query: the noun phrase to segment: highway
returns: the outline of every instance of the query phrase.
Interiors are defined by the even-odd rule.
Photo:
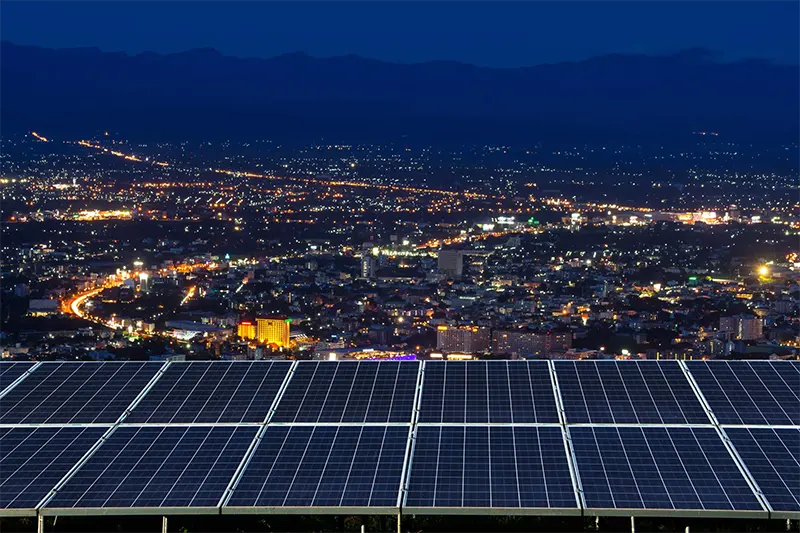
[[[76,296],[71,300],[66,303],[65,307],[73,314],[79,318],[86,318],[85,313],[81,309],[81,307],[86,300],[100,293],[103,289],[101,288],[82,293]]]

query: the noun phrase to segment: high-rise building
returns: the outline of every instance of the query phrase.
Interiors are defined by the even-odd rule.
[[[143,293],[149,293],[152,287],[152,283],[150,277],[148,273],[139,273],[139,279],[140,291]]]
[[[751,340],[763,338],[763,323],[761,318],[745,315],[735,315],[737,316],[720,317],[720,331],[727,333],[735,339],[740,340]]]
[[[459,250],[440,250],[438,254],[438,273],[442,276],[451,279],[460,279],[463,274],[463,252]]]
[[[238,323],[237,334],[240,338],[251,340],[256,338],[256,325],[251,321],[242,321]]]
[[[270,317],[264,318],[260,317],[256,319],[256,335],[259,342],[269,344],[274,344],[280,347],[285,347],[289,345],[290,333],[290,325],[291,319],[283,317]]]
[[[475,326],[469,326],[455,327],[443,325],[437,327],[437,348],[445,352],[452,353],[476,353],[485,351],[489,348],[490,342],[490,332],[488,328]]]
[[[377,262],[375,257],[371,255],[364,253],[361,259],[361,277],[367,279],[374,279],[376,274],[376,270]]]
[[[572,345],[572,336],[568,333],[536,333],[524,331],[497,331],[492,332],[492,353],[499,354],[530,355],[544,356],[552,352],[568,351]]]

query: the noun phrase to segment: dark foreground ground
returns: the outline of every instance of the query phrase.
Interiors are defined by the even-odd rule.
[[[393,533],[398,530],[395,516],[285,516],[263,515],[259,516],[176,516],[168,518],[168,531],[184,533],[261,532],[360,532],[362,524],[366,533],[386,532]],[[552,532],[557,533],[578,531],[631,532],[630,518],[605,518],[569,517],[408,516],[403,518],[403,531],[411,533],[446,532]],[[636,518],[635,533],[666,532],[685,532],[688,525],[690,533],[709,532],[759,532],[782,533],[789,531],[800,533],[800,521],[794,520],[789,524],[783,520],[679,519]],[[108,532],[132,533],[137,532],[161,532],[162,517],[59,517],[55,522],[51,516],[45,519],[45,533]],[[0,522],[0,529],[3,533],[36,532],[36,518],[2,518]]]

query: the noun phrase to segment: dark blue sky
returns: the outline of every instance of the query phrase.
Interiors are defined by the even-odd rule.
[[[785,63],[798,63],[800,54],[800,1],[654,1],[468,2],[333,2],[189,2],[139,1],[135,2],[5,1],[0,2],[0,37],[16,43],[55,47],[96,46],[103,50],[136,53],[144,51],[172,52],[201,47],[213,47],[227,55],[267,57],[300,50],[316,56],[355,54],[388,61],[409,62],[448,59],[489,66],[508,67],[581,59],[609,53],[665,54],[697,46],[720,52],[723,59],[762,57]]]

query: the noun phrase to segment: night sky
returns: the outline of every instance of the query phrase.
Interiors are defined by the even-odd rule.
[[[331,2],[156,2],[40,2],[3,0],[0,6],[0,37],[13,43],[55,47],[95,46],[103,50],[132,52],[153,51],[165,53],[210,46],[229,56],[268,57],[299,50],[318,57],[352,54],[394,62],[416,62],[434,60],[454,60],[486,66],[511,67],[580,59],[611,53],[667,54],[698,46],[718,52],[723,60],[757,57],[795,65],[800,59],[800,1],[727,1],[527,2]]]

